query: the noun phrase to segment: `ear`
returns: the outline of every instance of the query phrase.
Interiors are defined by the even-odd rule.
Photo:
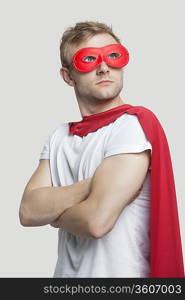
[[[60,70],[60,74],[64,81],[69,85],[74,87],[75,86],[75,82],[70,73],[69,69],[65,67],[62,67]]]

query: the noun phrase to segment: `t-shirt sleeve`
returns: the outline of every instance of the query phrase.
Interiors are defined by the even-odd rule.
[[[136,115],[131,115],[127,114],[122,116],[121,116],[116,122],[108,139],[105,148],[104,157],[106,157],[117,154],[124,153],[134,153],[141,152],[147,149],[150,149],[152,153],[152,146],[150,142],[149,142],[141,125]]]
[[[41,152],[39,157],[39,161],[41,159],[50,159],[50,136],[48,136],[45,141]]]

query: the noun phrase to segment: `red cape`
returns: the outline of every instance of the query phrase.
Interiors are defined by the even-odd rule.
[[[114,121],[120,116],[125,113],[133,115],[137,115],[139,121],[144,131],[147,138],[150,142],[152,146],[151,169],[150,194],[151,199],[150,212],[150,260],[151,270],[150,277],[162,278],[163,277],[172,277],[176,278],[180,277],[184,277],[184,270],[182,250],[179,221],[174,178],[169,147],[165,133],[158,119],[152,111],[142,106],[133,106],[129,104],[124,104],[103,112],[88,116],[84,116],[82,121],[69,123],[69,130],[71,134],[75,134],[79,136],[84,136]]]

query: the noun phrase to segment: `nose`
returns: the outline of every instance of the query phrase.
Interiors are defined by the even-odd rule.
[[[109,68],[107,64],[103,61],[97,66],[96,72],[97,70],[97,74],[99,74],[109,72]]]

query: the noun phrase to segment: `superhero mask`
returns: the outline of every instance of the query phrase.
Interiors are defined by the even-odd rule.
[[[89,72],[93,70],[103,61],[108,65],[115,68],[121,68],[125,66],[128,62],[129,60],[129,55],[128,51],[123,45],[119,44],[110,44],[103,47],[88,47],[79,49],[73,56],[72,60],[72,64],[75,69],[80,72]]]

